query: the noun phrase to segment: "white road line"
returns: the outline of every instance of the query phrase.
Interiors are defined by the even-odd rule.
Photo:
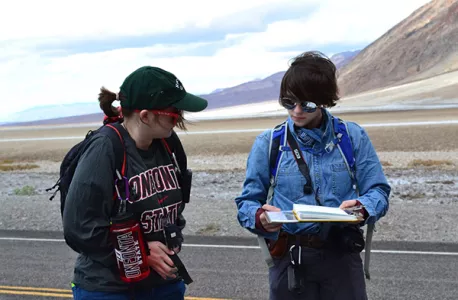
[[[385,123],[377,123],[359,124],[363,127],[386,127],[409,126],[414,126],[437,125],[454,124],[458,124],[458,120],[446,120],[444,121],[435,121],[413,122],[407,122]],[[263,132],[269,128],[256,128],[254,129],[245,129],[223,130],[196,131],[184,132],[177,132],[178,135],[192,135],[215,134],[242,133],[257,132]],[[0,142],[16,142],[39,141],[64,140],[81,140],[85,137],[83,136],[74,136],[54,137],[32,138],[22,138],[0,139]]]
[[[233,249],[260,249],[260,247],[259,246],[239,245],[227,245],[207,244],[188,244],[184,243],[183,246],[184,248],[188,247],[205,248],[214,248]]]
[[[458,256],[458,252],[450,252],[428,251],[418,251],[396,250],[371,250],[372,253],[397,254],[422,255],[427,255],[450,256]],[[243,245],[228,245],[206,244],[187,244],[183,244],[183,248],[189,247],[200,248],[208,248],[231,249],[253,249],[255,250],[260,249],[259,246]],[[17,241],[27,241],[50,242],[65,242],[65,239],[58,239],[36,238],[30,238],[8,237],[0,237],[0,240]]]
[[[458,256],[458,252],[448,252],[428,251],[417,251],[397,250],[371,250],[371,253],[377,253],[396,254],[409,254],[428,255],[441,255],[454,256]]]
[[[65,137],[54,137],[34,138],[22,138],[4,139],[0,139],[0,142],[17,142],[36,141],[42,141],[61,140],[80,140],[84,139],[84,136],[69,136]]]
[[[191,135],[210,134],[217,134],[236,133],[241,133],[258,132],[262,132],[266,130],[267,128],[256,128],[254,129],[243,129],[223,130],[215,130],[205,131],[181,132],[177,132],[178,135]]]
[[[430,255],[439,255],[458,256],[458,252],[448,252],[426,251],[418,251],[396,250],[376,250],[372,249],[370,253],[374,253],[397,254],[407,254]],[[183,247],[185,247],[211,248],[244,249],[260,249],[259,246],[255,246],[233,245],[218,245],[196,244],[184,244]],[[365,250],[362,251],[365,252]]]
[[[15,241],[29,241],[48,242],[65,242],[65,240],[63,239],[56,239],[38,238],[29,238],[11,237],[0,237],[0,240]]]
[[[442,121],[434,121],[404,122],[383,123],[373,123],[363,124],[365,123],[359,124],[363,127],[385,127],[406,126],[414,126],[435,125],[454,124],[458,124],[458,120],[446,120]]]

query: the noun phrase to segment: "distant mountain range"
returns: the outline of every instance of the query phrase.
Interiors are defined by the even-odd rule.
[[[458,0],[433,0],[415,11],[409,16],[368,46],[362,50],[351,51],[335,54],[331,58],[338,68],[339,72],[338,79],[341,98],[367,91],[397,85],[443,74],[451,71],[458,70]],[[277,99],[281,81],[285,71],[281,71],[262,79],[256,79],[233,87],[216,89],[210,94],[200,95],[209,101],[208,109],[213,109],[238,105],[263,102]],[[33,108],[33,114],[26,112],[19,113],[14,121],[19,122],[35,116],[56,116],[65,117],[72,113],[87,114],[84,118],[85,122],[96,122],[101,120],[103,116],[96,102],[41,108]],[[83,122],[83,117],[75,117],[23,123],[25,125],[52,123],[58,124],[76,121]]]
[[[77,115],[82,115],[91,114],[100,111],[99,106],[97,102],[93,102],[89,103],[76,103],[68,104],[50,105],[33,107],[17,113],[11,114],[9,117],[9,121],[5,124],[18,124],[18,123],[34,121],[42,122],[43,118],[48,119],[53,119],[58,116],[60,118],[69,117]]]
[[[232,87],[219,90],[209,94],[200,95],[209,101],[208,109],[226,107],[250,103],[254,103],[278,99],[281,82],[286,71],[282,71],[271,75],[263,79],[260,79],[248,82]],[[330,57],[338,69],[348,64],[361,50],[354,51],[349,51],[336,54]]]
[[[96,101],[90,103],[80,103],[56,105],[51,105],[31,108],[21,112],[14,114],[10,117],[11,121],[6,123],[8,125],[26,125],[49,124],[61,124],[71,122],[96,122],[104,117]],[[216,89],[211,94],[199,95],[209,101],[208,109],[227,107],[276,99],[278,96],[281,81],[285,72],[284,70],[262,79],[256,79],[233,87]],[[331,57],[338,68],[344,66],[361,50],[338,53]],[[37,119],[41,116],[48,116],[47,120]],[[49,118],[49,116],[59,116],[59,118]],[[79,115],[85,115],[81,118]]]

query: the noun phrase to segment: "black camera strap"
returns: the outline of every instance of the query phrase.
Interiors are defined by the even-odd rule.
[[[305,178],[307,182],[304,186],[304,194],[310,195],[313,192],[311,176],[310,175],[310,171],[308,166],[304,158],[302,153],[296,140],[291,133],[290,130],[286,130],[287,132],[287,140],[288,144],[292,150],[293,154],[294,157],[298,165],[300,171]]]
[[[192,283],[193,281],[188,272],[186,268],[176,253],[175,255],[171,255],[169,256],[173,262],[175,266],[178,270],[178,275],[183,279],[184,283],[188,285]]]

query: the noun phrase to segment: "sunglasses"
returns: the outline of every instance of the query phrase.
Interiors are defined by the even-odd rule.
[[[177,123],[180,117],[181,116],[177,113],[168,112],[160,110],[151,110],[152,113],[156,115],[161,115],[171,117],[173,120],[173,125],[175,126]]]
[[[174,127],[176,125],[181,116],[177,113],[169,112],[161,110],[147,110],[150,112],[156,115],[161,115],[171,117],[173,120]],[[134,111],[140,112],[140,110],[136,110]]]
[[[280,100],[282,106],[289,110],[294,110],[298,103],[294,100],[290,98],[284,97],[283,96]],[[317,107],[317,105],[315,103],[311,102],[301,102],[299,103],[303,112],[312,113],[316,111]]]

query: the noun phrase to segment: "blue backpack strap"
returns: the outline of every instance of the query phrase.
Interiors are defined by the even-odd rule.
[[[286,121],[276,126],[272,131],[271,135],[269,155],[269,161],[271,178],[275,179],[277,174],[279,162],[280,162],[281,154],[280,147],[285,144],[286,136],[286,129],[287,125]]]
[[[356,181],[355,159],[354,155],[352,142],[350,137],[346,123],[342,120],[338,118],[333,116],[332,118],[333,122],[334,134],[335,132],[335,138],[333,142],[338,148],[341,153],[348,170],[353,181]]]

